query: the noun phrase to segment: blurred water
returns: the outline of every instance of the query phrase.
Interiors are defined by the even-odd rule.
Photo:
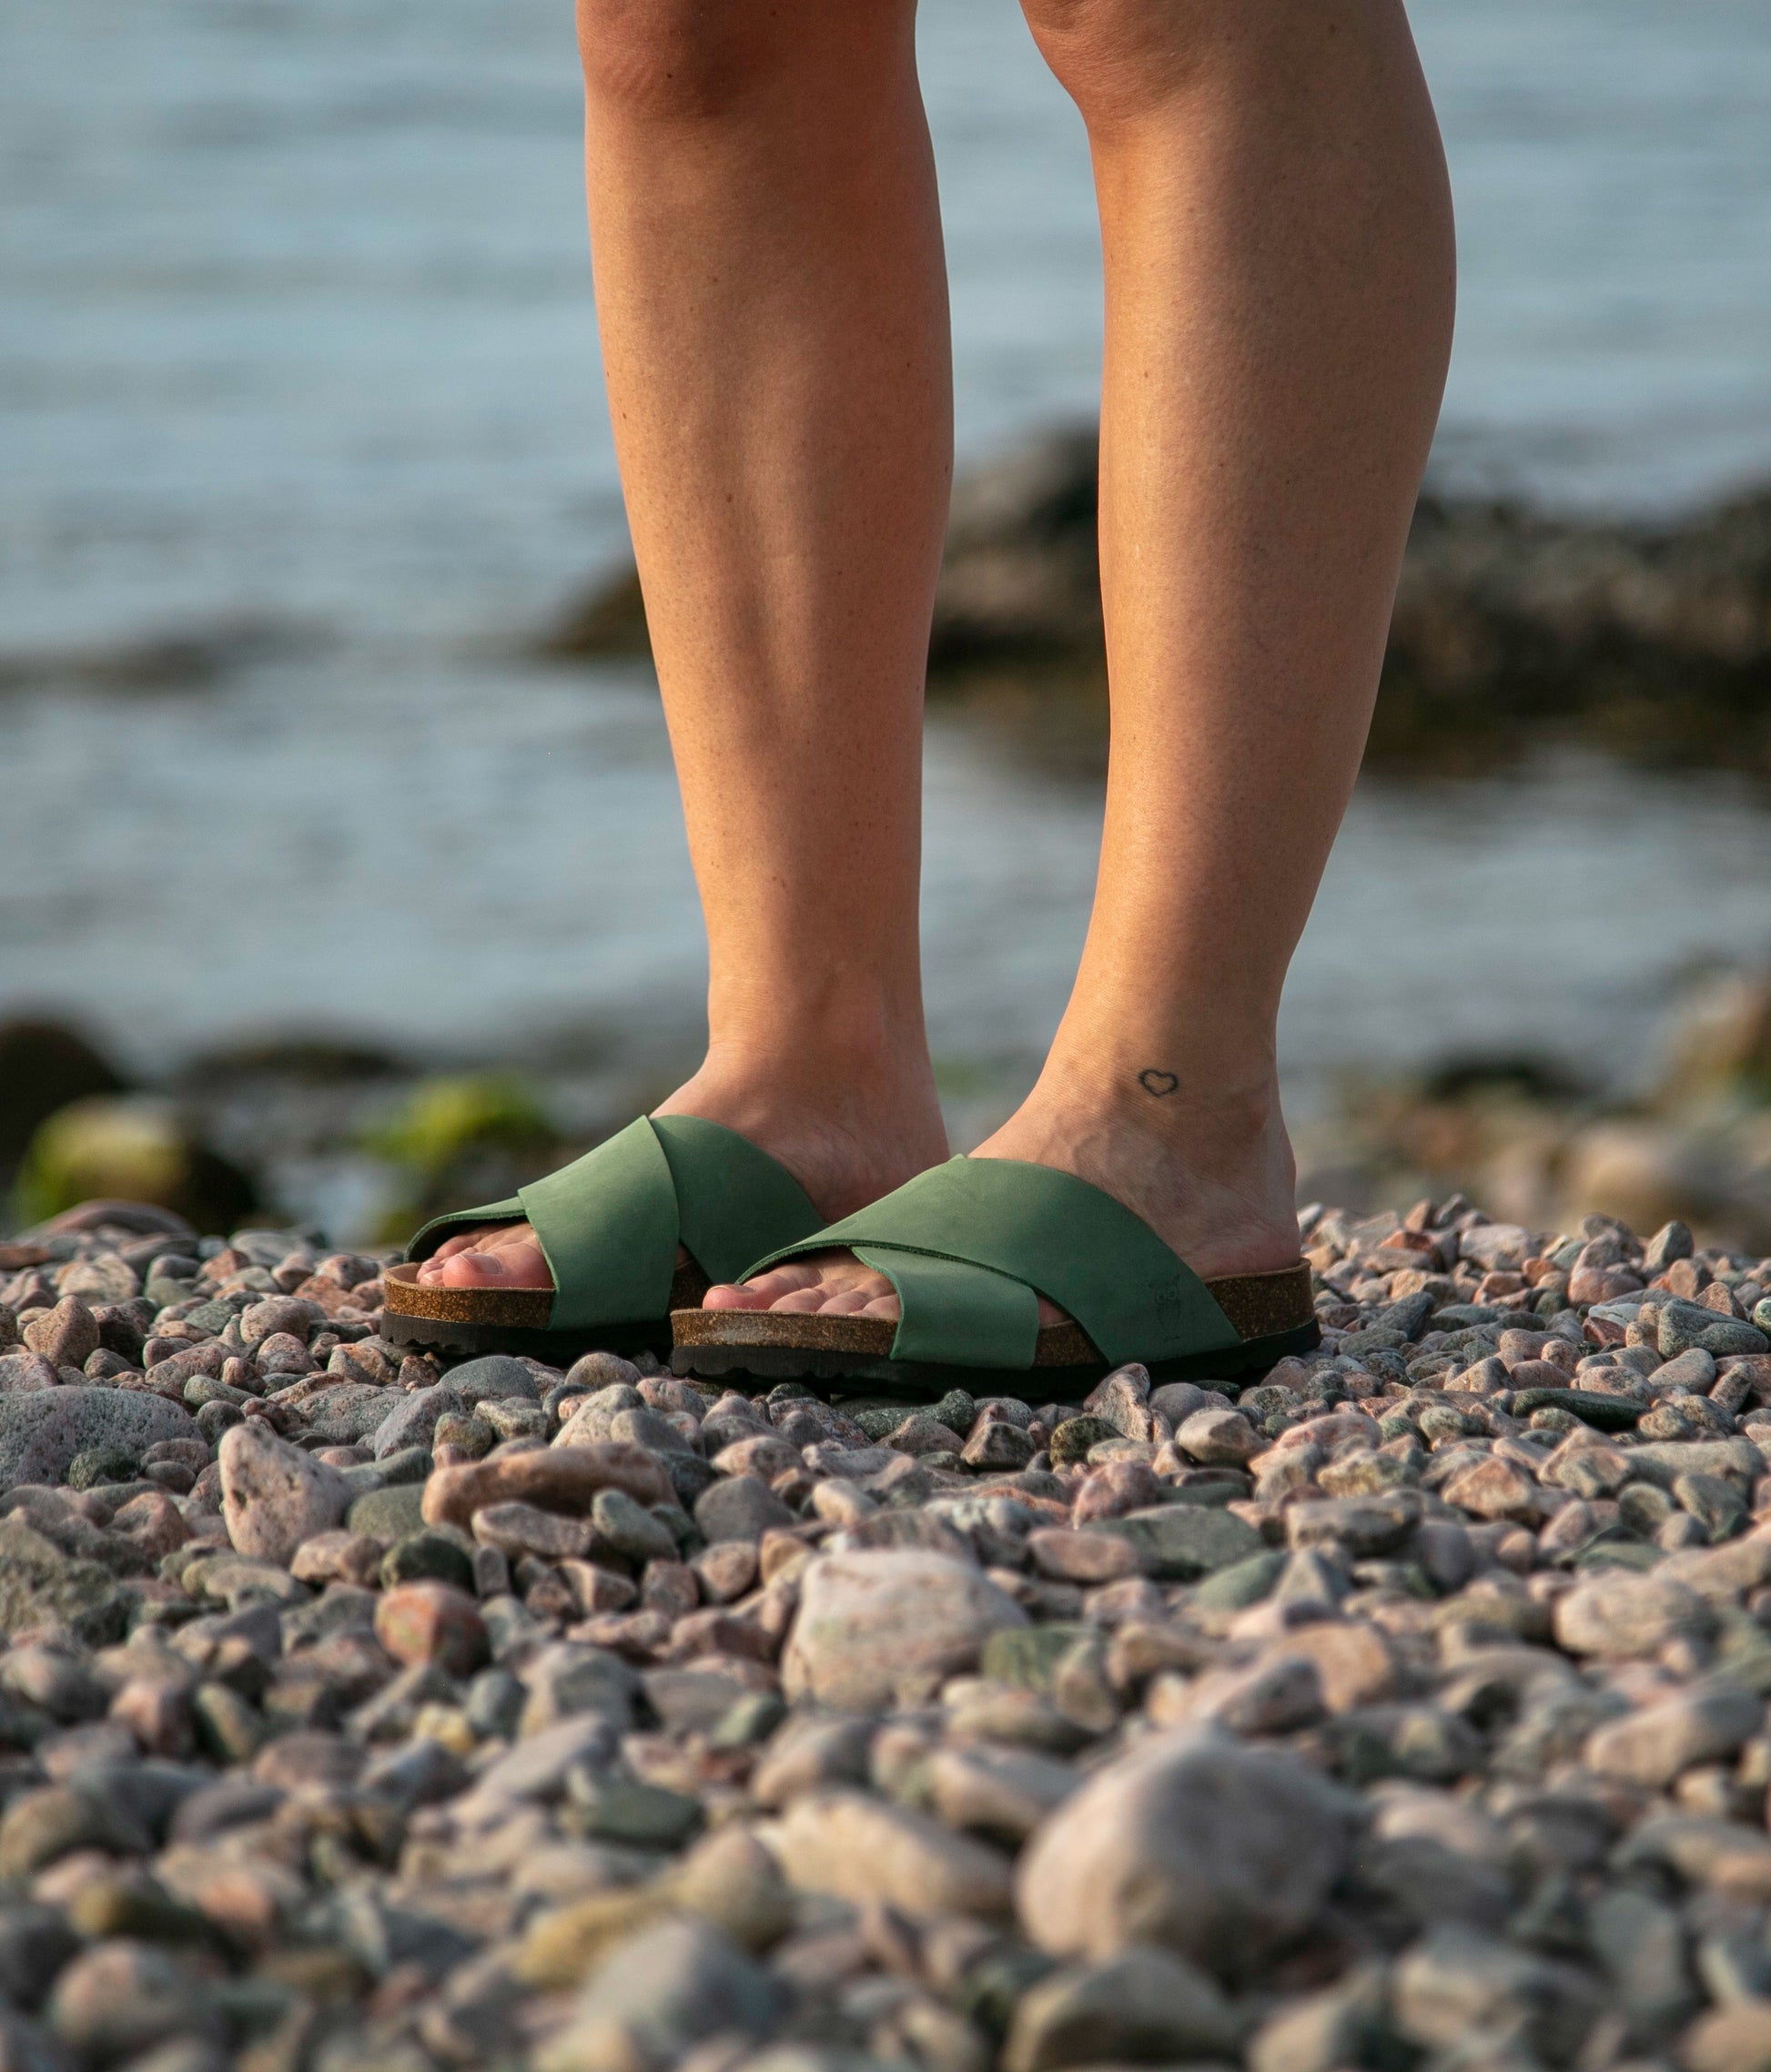
[[[0,695],[0,1009],[32,1001],[78,1011],[139,1062],[287,1021],[491,1049],[596,1018],[643,1029],[692,1020],[702,951],[661,725],[641,672],[557,673],[513,662],[514,647],[621,541],[580,216],[575,65],[567,8],[524,0],[7,0],[0,28],[0,656],[68,656],[167,630],[258,621],[291,636],[205,692],[102,696],[27,666]],[[1438,464],[1446,476],[1592,503],[1667,505],[1771,471],[1770,17],[1760,0],[1570,0],[1533,12],[1502,0],[1422,0],[1413,14],[1447,135],[1462,216],[1462,318]],[[1286,1014],[1291,1073],[1306,1091],[1343,1061],[1405,1059],[1467,1043],[1537,1041],[1626,1069],[1672,971],[1697,951],[1765,952],[1771,845],[1755,804],[1728,786],[1562,771],[1513,784],[1361,795],[1299,960]],[[959,440],[968,455],[1091,405],[1098,356],[1098,265],[1081,133],[1006,0],[926,0],[922,36],[953,272]],[[931,727],[926,913],[931,1019],[946,1058],[1023,1065],[1056,1022],[1091,887],[1098,797],[1003,759],[987,737],[944,721]]]

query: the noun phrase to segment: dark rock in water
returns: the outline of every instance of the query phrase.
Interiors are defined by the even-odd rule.
[[[112,1065],[76,1030],[48,1021],[20,1018],[0,1023],[0,1174],[9,1173],[16,1166],[36,1129],[50,1116],[75,1100],[124,1091],[126,1083]]]
[[[36,1127],[23,1153],[16,1181],[16,1199],[26,1217],[46,1221],[97,1198],[143,1203],[170,1210],[194,1229],[223,1233],[234,1228],[255,1204],[255,1188],[246,1174],[197,1138],[185,1117],[171,1104],[150,1097],[93,1096],[59,1107]]]
[[[1683,521],[1656,526],[1552,515],[1505,503],[1422,496],[1410,535],[1369,753],[1378,764],[1429,761],[1452,743],[1465,758],[1473,741],[1499,758],[1553,727],[1578,721],[1584,738],[1626,755],[1771,769],[1771,730],[1764,704],[1771,682],[1771,492],[1760,492]],[[1105,667],[1097,549],[1097,437],[1091,427],[1057,431],[957,480],[931,633],[930,678],[935,688],[1032,690],[1046,707],[1080,691],[1102,718]],[[589,656],[646,653],[648,642],[637,578],[629,571],[596,586],[543,643],[550,653]]]

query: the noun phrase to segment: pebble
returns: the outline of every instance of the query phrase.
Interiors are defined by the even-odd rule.
[[[974,1667],[987,1638],[1000,1630],[1027,1626],[1027,1615],[1016,1600],[973,1565],[941,1554],[908,1549],[873,1549],[815,1558],[801,1578],[799,1605],[783,1657],[783,1690],[789,1700],[802,1695],[840,1710],[863,1711],[931,1693],[947,1677]]]
[[[375,1637],[393,1660],[405,1665],[434,1664],[454,1676],[466,1676],[483,1664],[488,1650],[486,1627],[472,1599],[464,1591],[434,1580],[400,1582],[382,1594],[374,1612]]]
[[[1008,1915],[1011,1905],[1011,1865],[1006,1855],[982,1843],[954,1832],[910,1809],[854,1790],[810,1793],[794,1800],[773,1844],[790,1885],[860,1904],[886,1904],[919,1915],[976,1915],[989,1920]]]
[[[277,1436],[263,1420],[254,1417],[225,1432],[216,1451],[220,1471],[222,1512],[230,1543],[242,1552],[287,1565],[304,1541],[339,1525],[350,1503],[350,1487],[339,1471]]]
[[[176,1273],[91,1220],[12,1282],[25,1317],[0,1313],[0,2064],[52,2072],[432,2072],[491,2062],[521,2072],[1027,2072],[1161,2063],[1274,2072],[1677,2064],[1691,2072],[1766,2072],[1771,1758],[1771,1359],[1754,1315],[1771,1264],[1699,1249],[1689,1232],[1526,1232],[1456,1202],[1399,1218],[1315,1217],[1307,1240],[1335,1337],[1264,1378],[1163,1383],[1126,1366],[1077,1404],[953,1393],[929,1406],[706,1390],[598,1351],[562,1372],[516,1357],[404,1359],[375,1333],[376,1261],[323,1259],[294,1233],[249,1232]],[[1596,1292],[1553,1315],[1531,1276],[1549,1269]]]

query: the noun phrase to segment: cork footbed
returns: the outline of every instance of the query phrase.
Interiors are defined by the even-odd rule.
[[[403,1263],[386,1270],[382,1333],[395,1343],[425,1345],[471,1352],[531,1349],[527,1340],[543,1340],[546,1351],[561,1351],[569,1342],[584,1349],[622,1350],[648,1346],[661,1350],[670,1339],[668,1318],[630,1319],[609,1325],[562,1332],[549,1329],[554,1290],[548,1289],[471,1289],[419,1284],[417,1263]],[[696,1309],[712,1283],[691,1259],[676,1268],[669,1295],[669,1311]]]
[[[672,1311],[673,1370],[712,1379],[741,1371],[774,1379],[842,1377],[928,1381],[966,1370],[913,1366],[889,1358],[897,1326],[890,1319],[802,1312],[703,1309],[699,1306]],[[1301,1259],[1294,1267],[1258,1275],[1224,1278],[1203,1284],[1243,1340],[1238,1347],[1152,1365],[1152,1371],[1179,1377],[1185,1369],[1225,1376],[1270,1366],[1287,1353],[1309,1350],[1321,1341],[1311,1295],[1310,1268]],[[1036,1370],[1104,1370],[1106,1362],[1085,1331],[1069,1320],[1038,1330],[1033,1364]]]

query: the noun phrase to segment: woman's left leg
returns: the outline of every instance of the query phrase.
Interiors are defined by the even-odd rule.
[[[1403,544],[1441,396],[1452,321],[1454,264],[1449,192],[1434,120],[1400,0],[1023,0],[1037,41],[1088,124],[1098,197],[1107,285],[1099,534],[1113,728],[1105,829],[1096,902],[1076,986],[1047,1064],[1027,1102],[975,1155],[1040,1162],[1080,1176],[1132,1208],[1202,1277],[1258,1272],[1295,1260],[1294,1171],[1276,1085],[1275,1023],[1282,983],[1358,771]],[[890,1286],[844,1254],[712,1292],[709,1306],[897,1313]]]

